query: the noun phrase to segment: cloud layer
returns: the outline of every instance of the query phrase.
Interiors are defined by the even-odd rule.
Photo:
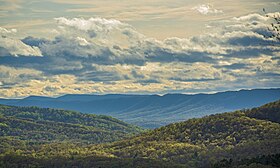
[[[55,18],[58,27],[53,31],[55,38],[45,39],[29,36],[22,39],[16,39],[16,29],[0,28],[1,35],[0,40],[0,97],[19,97],[31,95],[57,95],[69,93],[151,93],[184,92],[192,93],[244,88],[267,87],[277,87],[280,81],[279,65],[280,51],[279,42],[267,37],[270,33],[267,28],[271,20],[264,16],[257,14],[250,14],[245,16],[232,18],[228,20],[216,21],[208,25],[209,33],[203,34],[189,38],[183,38],[171,37],[164,40],[157,40],[140,33],[132,26],[114,19],[94,18]],[[223,12],[208,5],[194,8],[203,14],[218,14]]]

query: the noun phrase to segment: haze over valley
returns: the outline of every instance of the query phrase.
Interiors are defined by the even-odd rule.
[[[197,94],[193,95],[179,94],[168,94],[160,96],[158,95],[131,95],[121,94],[99,95],[82,95],[84,94],[76,95],[74,94],[61,96],[56,98],[48,97],[32,96],[22,99],[0,99],[0,104],[14,105],[19,106],[33,106],[55,108],[78,111],[83,113],[109,115],[132,124],[147,128],[155,128],[175,122],[183,121],[192,118],[197,118],[213,114],[232,111],[240,109],[257,107],[266,103],[272,102],[280,99],[280,89],[256,89],[254,90],[246,90],[227,92],[222,92],[214,94]]]

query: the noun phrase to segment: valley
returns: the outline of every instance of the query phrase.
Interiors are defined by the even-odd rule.
[[[236,91],[220,92],[213,94],[196,94],[192,95],[182,94],[150,95],[133,95],[119,94],[97,95],[74,95],[76,94],[62,96],[57,98],[49,97],[32,96],[21,99],[0,99],[0,104],[19,106],[34,106],[50,108],[54,108],[77,111],[90,114],[98,114],[111,116],[126,122],[146,128],[157,128],[171,123],[178,122],[193,118],[199,118],[208,115],[248,108],[256,107],[280,99],[280,89],[254,89],[252,90],[244,90]]]

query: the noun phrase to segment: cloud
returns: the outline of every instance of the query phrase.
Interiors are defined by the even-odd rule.
[[[42,76],[42,72],[26,68],[16,68],[5,66],[0,66],[0,82],[2,85],[11,87],[18,84],[25,84],[23,83],[28,82],[31,80],[35,79],[39,80],[43,78]]]
[[[3,36],[1,37],[0,38],[0,51],[1,55],[0,56],[5,56],[9,55],[14,56],[42,56],[40,49],[37,47],[32,47],[25,44],[19,40]]]
[[[265,16],[255,13],[251,13],[253,14],[249,14],[245,16],[235,17],[232,19],[237,21],[241,21],[245,22],[243,21],[250,22],[261,22],[269,20],[269,18]]]
[[[12,34],[17,32],[16,29],[7,30],[7,29],[0,27],[0,36],[1,34],[0,41],[0,56],[38,56],[42,56],[40,49],[37,47],[33,47],[25,44],[21,41],[17,39],[10,37],[9,38],[9,34]]]
[[[206,15],[217,14],[221,14],[225,13],[221,10],[220,10],[213,8],[213,6],[209,4],[201,4],[203,5],[199,5],[192,8],[194,10],[195,10],[201,14]]]
[[[162,39],[174,36],[179,37],[189,36],[203,32],[203,26],[212,21],[226,19],[236,16],[241,16],[249,13],[258,11],[263,8],[274,10],[270,8],[276,3],[274,2],[263,2],[256,0],[260,2],[247,1],[249,2],[239,1],[229,1],[221,3],[218,1],[205,2],[201,1],[192,1],[176,0],[177,1],[167,0],[139,1],[123,0],[121,3],[114,0],[98,1],[93,1],[79,0],[78,2],[63,0],[50,0],[46,2],[35,1],[31,3],[25,3],[21,0],[2,0],[0,17],[2,17],[2,25],[6,28],[17,28],[22,36],[30,35],[44,37],[48,38],[53,36],[50,29],[54,28],[55,24],[52,20],[53,17],[65,16],[70,17],[82,17],[87,18],[92,17],[109,18],[126,22],[133,25],[141,32],[150,37],[155,37],[159,39]],[[223,10],[224,14],[215,14],[210,17],[206,17],[203,15],[192,9],[196,5],[211,3],[216,10]],[[10,5],[5,4],[15,4],[20,7],[13,11],[7,9]]]
[[[58,18],[55,18],[58,24],[63,25],[64,25],[75,28],[81,30],[86,31],[90,30],[94,30],[98,32],[107,32],[113,29],[124,27],[131,27],[127,24],[126,24],[114,19],[95,18],[91,18],[87,20],[86,20],[82,18],[77,18],[69,19],[62,17]]]
[[[160,93],[173,91],[184,92],[195,92],[199,90],[215,90],[248,87],[274,87],[279,81],[279,42],[265,36],[268,32],[266,28],[269,24],[270,20],[258,14],[250,14],[248,15],[214,22],[208,25],[213,28],[207,33],[187,38],[170,37],[164,40],[159,40],[145,36],[130,25],[114,19],[94,18],[56,18],[57,25],[55,38],[45,39],[29,36],[20,40],[13,36],[17,31],[0,29],[3,35],[0,39],[0,47],[2,77],[0,91],[1,97],[10,97],[25,96],[29,94],[46,95],[57,95],[69,93],[124,93],[151,92]]]
[[[7,29],[0,27],[0,33],[1,35],[6,34],[15,33],[18,31],[15,29],[7,30]]]
[[[27,36],[29,37],[26,37],[23,39],[21,41],[26,44],[26,45],[39,47],[41,44],[49,42],[48,41],[47,39],[39,38],[35,38],[31,36]]]

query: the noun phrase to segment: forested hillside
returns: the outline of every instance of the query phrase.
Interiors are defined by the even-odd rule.
[[[274,122],[280,123],[280,111],[279,109],[280,105],[280,101],[276,101],[265,105],[258,108],[254,108],[245,112],[245,114],[249,117],[255,118],[257,119],[268,120]]]
[[[57,142],[68,141],[86,143],[95,143],[110,142],[118,140],[140,132],[140,128],[133,126],[111,117],[91,114],[84,114],[72,111],[60,110],[47,108],[29,107],[20,107],[0,105],[0,134],[1,138],[6,137],[19,140],[25,140],[31,143],[42,143]]]
[[[280,167],[280,124],[273,121],[279,121],[280,100],[263,106],[262,107],[228,113],[213,115],[197,119],[191,119],[184,122],[176,123],[143,133],[140,135],[123,140],[111,143],[90,145],[74,143],[59,142],[41,145],[39,144],[27,144],[25,141],[9,139],[9,137],[2,137],[1,146],[1,159],[0,164],[4,167],[15,167],[18,165],[52,167],[124,167],[226,167],[270,167]]]

